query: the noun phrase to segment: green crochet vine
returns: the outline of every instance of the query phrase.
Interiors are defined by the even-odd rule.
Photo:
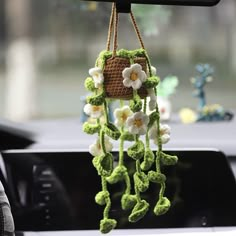
[[[130,211],[128,222],[136,222],[142,219],[153,206],[154,215],[161,215],[166,213],[169,209],[171,205],[169,199],[165,196],[166,182],[166,177],[161,170],[162,165],[173,165],[177,163],[178,158],[165,153],[162,149],[162,145],[168,141],[170,132],[168,126],[160,124],[160,115],[157,102],[157,94],[156,87],[160,79],[155,73],[156,70],[151,65],[148,55],[144,49],[139,49],[131,51],[122,49],[115,52],[117,53],[114,58],[113,52],[107,51],[102,51],[96,61],[95,67],[89,70],[90,77],[85,80],[85,88],[92,93],[87,98],[87,103],[84,108],[84,112],[94,120],[92,123],[88,121],[83,124],[83,131],[90,135],[97,135],[97,141],[89,147],[90,153],[94,156],[92,162],[98,174],[101,178],[101,190],[95,195],[95,202],[102,207],[104,207],[103,218],[100,222],[100,232],[107,233],[116,227],[118,221],[110,218],[110,211],[112,207],[111,194],[109,191],[109,185],[114,185],[121,182],[125,187],[124,191],[120,199],[121,207],[124,211]],[[114,121],[109,117],[110,109],[108,105],[109,98],[106,93],[106,81],[110,79],[105,72],[108,60],[115,60],[115,58],[123,58],[128,61],[129,66],[122,69],[119,76],[121,83],[124,88],[131,88],[130,99],[127,101],[120,99],[120,106],[114,110]],[[156,205],[152,206],[143,198],[142,194],[148,190],[151,184],[158,184],[160,188],[158,196],[152,196],[156,198]],[[112,151],[112,140],[119,142],[119,153],[118,164],[114,167],[114,157]],[[155,103],[155,107],[148,104],[146,98],[142,99],[138,92],[141,87],[146,91],[151,101]],[[127,162],[133,162],[136,169],[131,172],[127,166]],[[157,146],[157,152],[153,151],[150,145],[151,138]],[[145,65],[136,63],[136,58],[144,58]],[[124,148],[125,142],[131,142],[126,151]],[[149,106],[150,114],[147,114],[147,106]],[[115,65],[114,68],[121,66]],[[142,136],[146,138],[141,139]]]

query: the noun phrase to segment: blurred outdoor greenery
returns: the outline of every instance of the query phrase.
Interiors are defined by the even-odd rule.
[[[26,119],[33,119],[80,116],[82,109],[81,97],[86,94],[83,84],[84,80],[88,75],[88,69],[93,67],[98,53],[106,47],[106,41],[111,5],[110,3],[85,2],[77,0],[11,0],[16,3],[7,7],[9,0],[0,0],[0,117],[12,119],[6,113],[8,104],[7,100],[8,70],[15,69],[8,64],[8,46],[20,39],[28,38],[33,50],[33,62],[35,77],[32,99],[28,99],[26,106],[33,105],[34,111]],[[157,69],[158,75],[162,78],[172,74],[179,78],[179,85],[175,94],[172,98],[174,112],[183,107],[197,108],[197,99],[192,97],[193,87],[189,79],[196,75],[195,67],[196,63],[208,63],[215,68],[214,81],[206,86],[207,98],[207,103],[218,103],[229,109],[236,109],[235,95],[236,83],[236,0],[221,1],[218,6],[210,8],[196,7],[160,6],[133,5],[133,11],[141,31],[146,48],[153,64]],[[125,14],[121,14],[119,28],[119,48],[134,49],[139,47],[138,41],[135,36],[129,17]],[[15,17],[14,23],[10,22],[13,18],[8,16],[10,12],[18,12]],[[19,60],[26,63],[27,57],[22,52]],[[17,8],[23,8],[24,15],[23,20]],[[22,26],[27,21],[27,27]],[[21,109],[16,105],[15,109]]]

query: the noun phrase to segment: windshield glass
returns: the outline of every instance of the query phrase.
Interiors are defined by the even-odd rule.
[[[106,48],[107,33],[110,13],[111,3],[84,2],[71,0],[67,1],[61,0],[22,0],[14,1],[0,0],[0,31],[0,116],[11,120],[22,121],[33,119],[75,117],[81,116],[84,104],[84,97],[88,93],[84,88],[84,81],[88,75],[88,69],[93,67],[96,59],[100,51]],[[236,29],[235,25],[236,19],[236,2],[233,0],[223,1],[215,7],[208,8],[202,7],[155,6],[151,5],[133,5],[132,8],[140,29],[146,49],[161,79],[171,75],[178,77],[179,82],[175,93],[170,98],[174,112],[178,112],[183,106],[196,110],[198,105],[198,99],[193,96],[194,86],[190,79],[198,74],[195,67],[198,63],[208,64],[214,68],[213,81],[205,86],[207,104],[220,104],[227,109],[235,109],[236,67]],[[140,47],[127,14],[121,14],[118,33],[119,48],[135,49]]]

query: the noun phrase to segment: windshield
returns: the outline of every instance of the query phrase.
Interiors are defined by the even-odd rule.
[[[88,93],[84,88],[84,81],[88,75],[88,69],[93,67],[96,59],[100,51],[105,49],[106,45],[111,3],[84,2],[71,0],[67,1],[61,0],[25,0],[15,1],[14,5],[9,1],[0,0],[0,31],[0,116],[12,120],[22,121],[34,119],[74,117],[80,117],[83,111],[84,97]],[[170,96],[173,111],[177,112],[185,106],[195,110],[198,105],[198,99],[193,96],[194,86],[190,79],[198,74],[195,67],[198,63],[208,64],[214,68],[213,81],[205,86],[207,104],[220,104],[226,109],[235,109],[236,67],[236,29],[235,25],[236,19],[236,2],[232,0],[220,2],[216,7],[190,7],[139,5],[134,4],[132,8],[140,29],[146,49],[161,79],[171,75],[177,76],[179,82],[175,93]],[[118,33],[119,48],[134,49],[141,47],[133,30],[131,22],[126,14],[121,14]]]

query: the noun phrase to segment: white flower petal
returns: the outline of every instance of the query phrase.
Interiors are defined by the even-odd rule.
[[[139,135],[143,135],[146,134],[147,130],[147,128],[144,124],[143,126],[139,128]]]
[[[162,144],[166,144],[170,139],[170,135],[166,134],[165,134],[161,136]]]
[[[132,72],[132,68],[125,68],[122,72],[122,77],[124,78],[128,78],[129,80],[130,76],[131,72]]]
[[[122,115],[122,110],[118,108],[117,107],[114,111],[114,113],[113,113],[115,118],[117,118],[117,119],[121,117]]]
[[[142,82],[146,81],[147,77],[146,73],[143,71],[141,71],[140,74],[140,78],[141,82]]]
[[[128,88],[132,86],[133,81],[128,78],[126,78],[123,80],[123,84],[125,87],[129,87]]]
[[[129,127],[133,125],[134,121],[134,120],[133,116],[129,117],[128,117],[126,121],[126,126]]]
[[[166,134],[170,134],[170,132],[171,130],[169,125],[166,124],[162,125],[162,123],[160,129],[162,133]]]
[[[102,69],[98,67],[93,67],[95,68],[91,68],[89,71],[89,73],[92,77],[93,76],[96,74],[102,74]]]
[[[132,65],[131,66],[132,71],[137,72],[135,73],[139,73],[142,69],[142,66],[140,64],[136,63]]]
[[[84,112],[89,116],[91,113],[92,107],[91,109],[91,104],[86,104],[84,107]]]
[[[136,81],[129,80],[133,83],[131,85],[134,90],[137,90],[141,88],[142,84],[141,80],[139,79],[135,80]]]
[[[139,133],[139,129],[135,126],[131,126],[130,128],[129,126],[129,132],[132,134],[138,134]]]

